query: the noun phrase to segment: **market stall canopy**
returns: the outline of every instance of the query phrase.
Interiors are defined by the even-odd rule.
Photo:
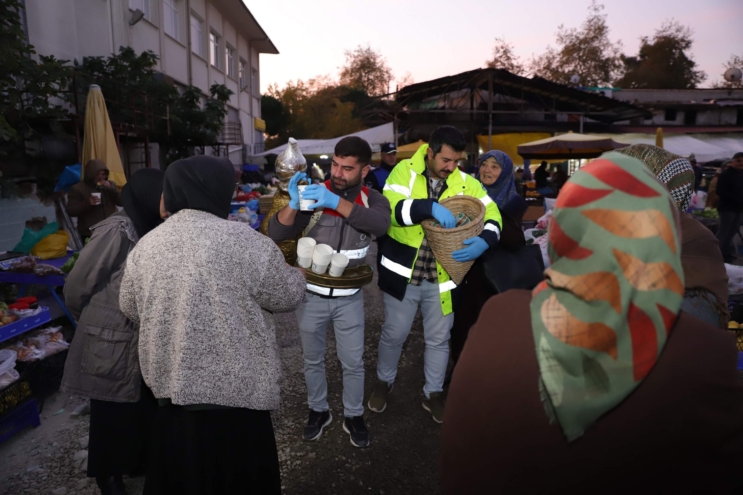
[[[523,144],[545,139],[550,138],[552,134],[544,132],[526,132],[522,133],[511,133],[493,134],[490,139],[492,147],[488,147],[489,140],[487,135],[477,135],[478,143],[484,154],[491,150],[499,150],[509,155],[514,165],[518,166],[524,164],[525,159],[518,154],[518,146]]]
[[[628,146],[628,144],[618,142],[606,137],[586,134],[576,134],[572,132],[565,134],[523,144],[518,146],[518,154],[524,158],[536,160],[543,159],[564,159],[595,158],[608,151]]]
[[[300,149],[303,155],[333,155],[336,144],[345,137],[352,136],[357,136],[367,141],[371,146],[373,151],[380,149],[381,144],[388,142],[394,142],[394,127],[392,122],[379,126],[332,139],[322,140],[297,140]],[[286,144],[259,154],[255,156],[278,155],[288,146]]]
[[[743,150],[743,134],[739,133],[709,134],[673,134],[666,132],[663,139],[663,148],[672,153],[685,157],[694,154],[698,162],[703,163],[715,160],[730,159],[736,153]],[[627,133],[627,134],[599,134],[603,138],[613,139],[621,143],[632,144],[643,144],[656,145],[656,134]]]
[[[98,85],[91,85],[87,97],[84,126],[84,137],[82,155],[83,167],[92,159],[101,159],[109,170],[109,178],[114,181],[119,188],[123,187],[127,182],[118,148],[113,132],[103,95]]]

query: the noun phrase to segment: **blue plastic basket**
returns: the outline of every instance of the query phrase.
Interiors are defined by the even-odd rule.
[[[31,399],[5,415],[0,420],[0,445],[28,426],[36,427],[40,426],[40,420],[38,412],[36,400]]]

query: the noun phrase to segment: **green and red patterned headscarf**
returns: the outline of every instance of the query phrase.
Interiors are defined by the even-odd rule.
[[[677,210],[668,191],[639,160],[616,153],[609,153],[579,169],[565,185],[557,199],[548,233],[551,266],[545,273],[546,279],[534,289],[531,305],[532,324],[541,376],[540,386],[548,415],[559,423],[569,442],[580,437],[589,426],[625,399],[651,371],[663,349],[681,306],[684,289]]]

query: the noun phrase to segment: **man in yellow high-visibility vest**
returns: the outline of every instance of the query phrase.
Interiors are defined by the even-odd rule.
[[[379,380],[367,404],[372,411],[381,413],[386,409],[388,395],[392,388],[403,346],[419,305],[422,312],[426,348],[424,358],[425,378],[423,407],[431,413],[435,421],[442,422],[444,406],[442,398],[443,385],[448,361],[450,331],[453,323],[452,291],[457,287],[444,268],[438,263],[425,238],[421,222],[433,217],[445,228],[455,227],[455,217],[437,201],[458,195],[467,195],[479,199],[486,207],[484,231],[479,235],[466,240],[463,248],[453,253],[455,261],[465,262],[476,259],[487,250],[498,246],[502,221],[499,210],[479,181],[459,170],[458,165],[466,144],[464,136],[456,127],[444,126],[437,129],[431,134],[429,144],[421,146],[413,157],[398,164],[387,179],[383,192],[390,202],[392,219],[387,238],[380,253],[379,285],[384,293],[385,320],[379,346],[377,374]]]

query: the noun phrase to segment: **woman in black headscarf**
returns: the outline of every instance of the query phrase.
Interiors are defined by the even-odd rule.
[[[156,402],[151,392],[143,383],[137,355],[138,339],[138,326],[127,318],[119,309],[119,291],[127,257],[138,241],[162,222],[158,211],[164,175],[160,170],[142,169],[133,174],[121,193],[124,210],[91,227],[92,236],[67,278],[64,291],[67,306],[79,323],[66,361],[62,390],[91,398],[91,411],[87,476],[94,477],[104,495],[126,493],[121,476],[143,473],[146,466],[150,427],[155,412]]]
[[[270,411],[279,407],[280,362],[275,337],[275,313],[293,311],[304,297],[306,281],[299,269],[287,266],[277,245],[245,224],[227,221],[235,181],[233,164],[223,158],[197,156],[171,163],[165,175],[164,206],[170,215],[167,222],[146,238],[131,252],[120,290],[121,310],[140,325],[139,360],[144,379],[158,400],[151,457],[144,494],[208,495],[248,493],[277,494],[281,492],[280,470]]]

